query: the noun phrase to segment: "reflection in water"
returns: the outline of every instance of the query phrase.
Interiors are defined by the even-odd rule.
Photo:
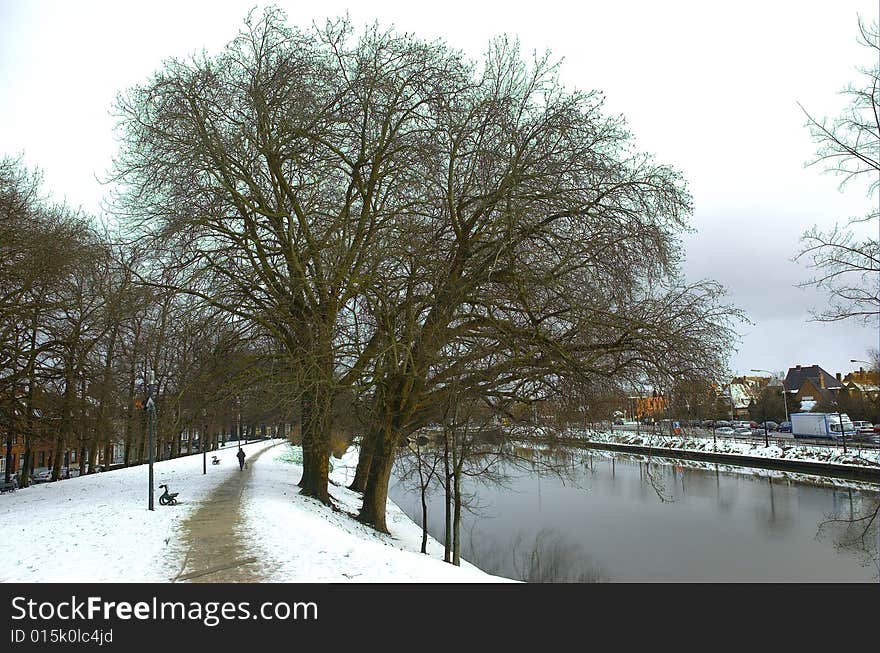
[[[878,525],[880,513],[880,492],[870,495],[854,492],[850,487],[845,490],[834,490],[834,507],[819,526],[818,537],[830,537],[838,551],[855,553],[865,567],[876,568],[877,574],[880,578],[880,532]]]
[[[537,582],[641,581],[788,582],[877,581],[877,512],[880,507],[879,487],[767,470],[749,470],[711,463],[685,462],[585,449],[540,449],[522,446],[508,450],[515,458],[498,464],[490,483],[477,478],[466,478],[467,491],[474,501],[463,518],[462,556],[490,573]],[[427,523],[431,535],[442,542],[444,529],[442,493],[437,486],[431,496]],[[419,496],[398,484],[391,489],[390,497],[418,522],[421,514]]]
[[[482,541],[476,540],[471,529],[464,556],[467,560],[480,560],[480,567],[490,573],[533,583],[547,582],[578,583],[597,582],[604,580],[600,567],[591,558],[582,544],[563,533],[553,529],[543,529],[527,542],[521,534],[513,542],[502,545],[497,538],[489,538]]]

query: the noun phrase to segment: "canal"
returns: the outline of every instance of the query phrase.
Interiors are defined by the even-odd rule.
[[[536,582],[877,582],[877,521],[868,522],[880,502],[880,486],[798,474],[638,456],[606,451],[572,448],[542,449],[515,447],[512,458],[494,465],[492,478],[463,477],[463,493],[467,506],[461,520],[461,556],[489,573]],[[398,476],[389,495],[416,523],[421,523],[421,503],[416,481]],[[433,482],[428,497],[429,534],[442,543],[444,531],[443,490]]]

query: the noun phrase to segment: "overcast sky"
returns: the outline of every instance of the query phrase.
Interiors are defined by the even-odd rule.
[[[878,200],[867,197],[861,185],[839,191],[837,178],[805,165],[815,153],[798,101],[814,115],[835,115],[845,103],[838,91],[859,78],[856,67],[871,65],[872,53],[857,43],[857,16],[877,21],[878,0],[737,2],[618,1],[614,2],[338,2],[277,2],[297,25],[349,13],[356,25],[374,21],[427,38],[441,38],[476,59],[494,34],[518,35],[526,51],[547,49],[563,60],[562,79],[570,86],[604,91],[609,112],[624,113],[640,147],[683,171],[694,199],[693,233],[685,238],[685,273],[690,279],[713,278],[725,284],[731,301],[745,310],[753,323],[741,327],[742,338],[730,366],[740,374],[752,368],[783,370],[796,364],[819,364],[832,373],[852,369],[849,359],[865,359],[869,348],[878,346],[878,330],[855,324],[810,322],[810,310],[823,307],[824,295],[794,286],[811,276],[803,264],[793,262],[802,232],[812,225],[828,226],[868,211]],[[44,169],[48,191],[74,205],[98,214],[105,189],[95,180],[107,170],[116,147],[110,110],[116,92],[145,80],[167,57],[184,57],[197,50],[217,51],[234,36],[255,1],[171,1],[129,2],[0,0],[0,155],[24,153],[26,164]]]

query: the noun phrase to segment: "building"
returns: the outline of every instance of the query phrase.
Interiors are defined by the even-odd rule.
[[[7,437],[2,438],[3,445],[2,454],[0,458],[0,476],[5,476],[6,467],[8,463],[12,473],[18,473],[22,468],[25,450],[23,438],[17,435],[11,435],[11,446],[6,446]],[[31,448],[34,458],[33,468],[50,467],[54,450],[54,440],[43,440],[34,438],[31,443]],[[74,459],[77,453],[73,451]]]
[[[874,401],[880,400],[880,374],[860,368],[857,372],[852,372],[846,375],[843,379],[843,384],[848,392],[858,392],[864,395],[866,399]]]
[[[655,389],[650,395],[644,396],[633,396],[627,397],[628,408],[627,412],[630,413],[632,419],[642,419],[647,417],[658,419],[662,417],[667,409],[668,405],[667,398],[661,393],[657,393]]]
[[[743,376],[733,378],[730,383],[722,388],[721,397],[729,402],[731,419],[738,419],[749,418],[749,409],[753,401],[757,399],[763,389],[770,381],[769,377],[757,376]]]
[[[789,369],[783,383],[785,389],[789,397],[789,412],[808,411],[818,404],[831,405],[835,404],[839,393],[843,387],[843,381],[838,373],[835,377],[817,365],[805,366],[798,365]]]

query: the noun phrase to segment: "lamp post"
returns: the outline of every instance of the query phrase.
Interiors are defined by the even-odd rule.
[[[241,404],[240,397],[236,397],[237,414],[238,420],[237,428],[238,444],[238,448],[242,447],[241,446],[241,431],[242,427],[241,410]]]
[[[203,428],[202,432],[200,436],[200,442],[203,454],[203,475],[206,475],[207,466],[206,465],[206,451],[207,427],[206,410],[204,407],[202,410],[202,422]]]
[[[145,407],[148,413],[149,420],[148,437],[149,455],[148,459],[149,477],[149,492],[148,509],[154,511],[154,427],[155,405],[154,397],[155,389],[155,375],[152,369],[147,372],[147,399]]]

